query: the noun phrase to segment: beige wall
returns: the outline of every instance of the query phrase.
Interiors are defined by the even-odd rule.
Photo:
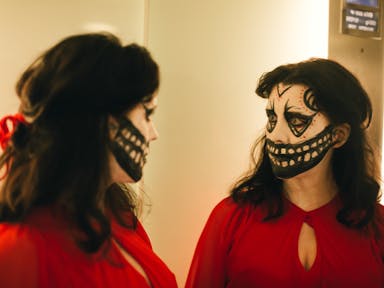
[[[107,30],[116,33],[126,41],[133,41],[142,43],[144,39],[144,23],[145,4],[144,0],[68,0],[64,1],[50,0],[0,0],[0,97],[1,101],[0,110],[0,115],[16,112],[18,105],[18,101],[14,91],[14,85],[21,72],[27,67],[36,56],[63,37],[70,34],[91,31]]]
[[[229,187],[247,167],[250,146],[265,122],[264,102],[255,96],[256,79],[264,72],[278,65],[315,56],[327,57],[328,33],[328,0],[272,0],[264,1],[244,0],[240,1],[204,0],[149,0],[148,46],[160,64],[162,75],[159,106],[155,119],[161,137],[151,146],[151,154],[145,176],[145,188],[152,202],[152,211],[144,220],[155,249],[169,265],[176,275],[181,288],[184,283],[188,268],[196,242],[210,211],[218,201],[227,195]]]

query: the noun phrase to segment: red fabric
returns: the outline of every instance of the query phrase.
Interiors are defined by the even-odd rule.
[[[212,212],[201,235],[196,248],[186,284],[186,288],[197,288],[205,287],[209,288],[256,287],[260,288],[269,287],[325,287],[329,288],[352,287],[377,288],[384,287],[384,240],[377,240],[373,237],[358,231],[349,229],[336,221],[335,216],[340,206],[340,201],[337,197],[329,203],[311,212],[306,212],[286,200],[287,213],[283,216],[271,222],[262,222],[262,208],[246,205],[241,207],[228,198],[219,203]],[[317,253],[315,261],[310,270],[306,271],[301,264],[298,255],[298,238],[302,224],[305,222],[312,226],[315,231],[317,244]],[[384,206],[378,205],[379,213],[384,213]],[[384,233],[384,227],[380,226],[381,233]]]
[[[11,137],[16,127],[19,123],[26,123],[26,121],[23,115],[19,113],[18,113],[14,115],[9,115],[5,116],[1,119],[0,120],[0,146],[3,150],[7,147],[9,140]],[[9,122],[11,125],[11,127],[9,127]]]
[[[56,216],[52,209],[42,209],[33,215],[23,224],[0,224],[0,286],[10,288],[32,288],[36,287],[43,288],[53,287],[57,288],[72,287],[91,287],[100,288],[111,287],[115,288],[124,287],[149,287],[143,276],[136,271],[125,259],[113,242],[106,254],[101,251],[95,255],[89,255],[81,251],[74,242],[67,224]],[[173,288],[177,287],[174,275],[153,251],[148,236],[139,222],[137,230],[130,230],[122,227],[112,221],[112,229],[113,239],[117,242],[139,263],[146,273],[151,283],[151,287],[168,288]]]
[[[0,121],[0,146],[3,151],[5,150],[8,145],[9,141],[13,134],[16,128],[19,123],[23,123],[25,124],[27,123],[24,117],[21,113],[16,113],[18,114],[4,116]],[[0,175],[0,180],[4,179],[7,176],[9,167],[11,162],[11,158],[10,160],[9,158],[5,164],[5,169],[4,173],[1,177]],[[8,126],[11,125],[11,127]]]

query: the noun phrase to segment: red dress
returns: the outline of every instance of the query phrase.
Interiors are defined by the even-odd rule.
[[[52,209],[44,208],[33,214],[24,222],[15,224],[5,223],[0,224],[0,287],[14,288],[81,287],[113,288],[126,287],[142,288],[147,287],[172,288],[177,287],[174,275],[153,251],[148,236],[139,222],[136,230],[125,229],[113,221],[111,225],[113,239],[131,255],[140,265],[144,270],[151,283],[149,287],[143,276],[134,269],[123,256],[114,242],[110,242],[110,248],[91,255],[85,253],[78,248],[72,238],[72,234],[65,222],[56,216]]]
[[[345,287],[384,288],[384,239],[379,240],[365,233],[345,227],[336,220],[335,216],[341,204],[337,196],[329,203],[315,210],[308,212],[304,211],[285,199],[286,211],[283,216],[275,220],[267,222],[262,221],[263,216],[260,206],[255,207],[248,204],[241,207],[230,198],[226,198],[215,207],[208,220],[196,248],[186,284],[186,288],[212,288],[233,287],[240,288],[255,287],[259,288],[292,287],[312,287],[341,288]],[[304,222],[308,223],[315,230],[317,245],[317,251],[316,258],[312,266],[308,271],[303,268],[298,255],[298,239],[300,230]],[[383,206],[378,205],[379,212],[384,213]],[[379,226],[380,232],[384,235],[384,226]]]

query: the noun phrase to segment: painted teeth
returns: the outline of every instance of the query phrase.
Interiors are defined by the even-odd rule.
[[[271,161],[274,165],[279,166],[284,168],[288,167],[292,167],[298,165],[302,162],[307,162],[312,159],[316,158],[327,149],[332,141],[332,137],[330,133],[323,136],[316,141],[308,144],[304,144],[303,146],[297,147],[289,145],[281,147],[282,146],[277,145],[277,147],[271,144],[267,144],[267,150],[270,154],[279,155],[284,155],[283,160],[277,156],[273,157],[273,155],[270,156]],[[294,159],[286,159],[288,155],[293,155],[290,157]]]
[[[122,133],[125,138],[129,138],[131,134],[131,132],[129,130],[125,129],[122,131]]]
[[[140,160],[141,156],[140,153],[137,153],[135,160],[135,163],[138,164]]]
[[[300,155],[297,159],[298,162],[301,162],[303,157],[301,156]]]
[[[121,138],[118,138],[116,141],[119,146],[124,147],[124,144]]]

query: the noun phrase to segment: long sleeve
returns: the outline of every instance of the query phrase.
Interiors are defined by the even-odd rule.
[[[234,229],[238,228],[238,224],[239,216],[234,214],[241,213],[238,205],[233,202],[230,198],[226,198],[215,207],[211,213],[201,234],[193,257],[185,287],[188,288],[218,288],[225,287],[227,266],[226,266],[229,249],[234,236]]]

